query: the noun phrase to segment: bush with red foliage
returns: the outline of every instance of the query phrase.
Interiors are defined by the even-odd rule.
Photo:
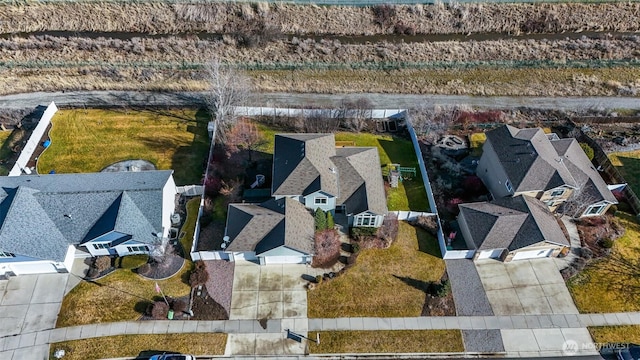
[[[460,111],[455,115],[454,123],[464,125],[462,126],[468,125],[486,123],[493,123],[502,121],[502,113],[499,111],[482,111],[476,112],[464,111]]]
[[[464,201],[460,198],[456,198],[458,197],[448,200],[446,206],[448,211],[454,214],[457,214],[459,211],[458,204],[464,203],[462,202]]]
[[[339,233],[333,229],[329,229],[317,232],[315,235],[315,239],[314,248],[315,252],[312,264],[313,267],[329,267],[335,264],[339,260],[341,244]]]
[[[474,175],[470,175],[466,177],[465,177],[463,181],[462,185],[466,192],[474,194],[478,194],[482,192],[486,192],[485,187],[482,181],[478,176]]]
[[[148,311],[149,314],[153,319],[158,320],[163,320],[167,319],[168,312],[169,310],[169,306],[163,301],[155,301],[154,303],[150,305],[150,309]]]
[[[380,227],[377,232],[377,236],[384,241],[387,245],[387,247],[395,240],[398,234],[399,226],[397,215],[393,214],[388,214],[384,219],[383,223]]]
[[[205,178],[204,183],[204,189],[206,195],[210,196],[214,196],[218,194],[222,186],[222,181],[219,177],[210,175]]]
[[[206,263],[200,260],[195,262],[195,266],[189,277],[189,282],[192,288],[201,285],[205,284],[209,278],[209,274],[206,268]]]
[[[434,236],[437,236],[438,229],[439,225],[437,216],[420,216],[411,222],[411,225],[419,227],[425,230]]]

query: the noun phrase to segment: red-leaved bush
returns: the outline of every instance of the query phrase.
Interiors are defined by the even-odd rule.
[[[329,267],[336,263],[339,260],[341,243],[339,233],[333,229],[328,229],[316,233],[314,247],[315,253],[312,264],[313,267]]]

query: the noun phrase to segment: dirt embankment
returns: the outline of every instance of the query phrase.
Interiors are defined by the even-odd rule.
[[[251,23],[267,27],[288,34],[314,34],[367,35],[398,32],[411,32],[426,34],[504,33],[606,31],[632,32],[640,30],[640,4],[619,2],[607,4],[496,4],[410,5],[395,6],[387,9],[382,6],[370,7],[323,6],[257,3],[253,4],[219,3],[193,4],[174,4],[158,2],[137,3],[99,2],[63,2],[55,3],[0,4],[0,33],[30,32],[58,30],[74,31],[129,32],[164,34],[205,32],[212,33],[226,33],[241,30]]]

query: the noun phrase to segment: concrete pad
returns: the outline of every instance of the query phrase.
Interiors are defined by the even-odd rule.
[[[552,285],[555,286],[563,286],[565,289],[555,289],[558,291],[553,295],[547,296],[547,300],[554,314],[577,314],[579,313],[575,304],[569,292],[564,285]],[[546,288],[551,285],[543,285],[543,289],[547,289]]]
[[[285,291],[303,291],[305,286],[306,282],[301,276],[308,273],[308,267],[303,264],[283,264],[282,267],[282,289]]]
[[[36,336],[35,345],[40,345],[47,344],[49,343],[49,339],[50,331],[40,331],[42,332],[38,332]]]
[[[238,333],[239,329],[240,323],[239,321],[226,321],[225,323],[225,327],[224,332],[229,333],[227,334]]]
[[[554,327],[549,315],[539,315],[538,318],[540,325],[541,328],[552,328]]]
[[[0,306],[0,313],[2,313],[2,321],[0,321],[0,337],[12,335],[19,334],[22,328],[24,322],[24,318],[28,310],[29,305],[18,305]]]
[[[527,352],[525,351],[535,352],[539,351],[539,347],[533,331],[529,329],[513,329],[509,330],[501,330],[502,339],[505,351],[510,352]]]
[[[126,331],[125,329],[126,334],[137,334],[139,329],[139,323],[137,322],[127,322],[126,325]]]
[[[585,328],[567,328],[563,329],[560,329],[566,341],[571,341],[575,342],[578,346],[579,351],[578,352],[579,355],[599,355],[595,348],[593,341],[587,329]]]
[[[296,332],[300,331],[301,332],[308,332],[308,327],[309,329],[308,323],[308,319],[304,318],[298,318],[294,319],[294,324],[295,324],[293,328]]]
[[[487,329],[500,329],[500,322],[498,318],[494,316],[494,317],[489,316],[485,316],[484,319],[486,326]]]
[[[278,319],[283,318],[283,295],[282,291],[260,291],[258,294],[258,303],[256,319]]]
[[[318,331],[322,330],[322,319],[309,319],[309,330],[312,331]],[[362,323],[362,319],[360,322]]]
[[[629,325],[633,324],[628,314],[624,313],[616,313],[616,316],[618,320],[618,323],[622,325]]]
[[[20,336],[12,336],[7,338],[6,337],[5,342],[4,349],[7,350],[13,350],[19,348],[20,340]]]
[[[30,305],[25,316],[22,332],[32,332],[54,328],[56,323],[58,312],[60,307],[60,303],[56,302],[54,303],[47,303]]]
[[[537,278],[535,273],[529,261],[515,261],[504,265],[514,287],[527,286],[533,283],[537,283]]]
[[[1,305],[21,305],[30,303],[31,298],[37,281],[38,275],[24,275],[22,276],[12,277],[8,280]]]
[[[92,338],[96,336],[97,328],[97,324],[88,324],[82,326],[80,335],[82,339]]]
[[[258,291],[233,291],[231,305],[230,315],[230,319],[257,319],[258,305]]]
[[[233,291],[257,291],[259,288],[260,272],[259,268],[254,268],[243,266],[238,266],[236,265],[234,269],[234,276]]]
[[[257,321],[253,320],[241,320],[237,322],[239,323],[238,333],[252,333],[254,324]]]
[[[65,340],[76,340],[81,339],[81,330],[82,330],[81,326],[74,326],[76,327],[71,327],[67,328],[66,337],[65,335]]]
[[[392,318],[388,319],[390,320],[392,330],[402,330],[406,329],[404,318]],[[455,317],[452,317],[452,319],[455,319]],[[447,317],[446,319],[445,317],[445,323],[446,321]],[[456,324],[457,326],[457,321]]]
[[[23,360],[27,359],[40,360],[45,360],[49,358],[49,346],[45,345],[35,346],[26,348],[16,349],[13,355],[13,360]]]
[[[211,329],[211,323],[208,321],[192,321],[194,320],[186,322],[185,323],[183,327],[183,333],[185,332],[189,332],[194,333],[192,332],[203,333],[208,333],[212,332]]]
[[[11,360],[13,359],[14,351],[15,350],[9,350],[5,351],[0,351],[0,359],[4,359]]]
[[[336,330],[349,330],[350,328],[350,323],[349,318],[337,318],[336,321]]]
[[[30,347],[35,345],[36,335],[38,333],[29,333],[25,334],[21,334],[20,336],[19,345],[20,348],[26,347]]]
[[[585,327],[580,321],[577,315],[573,314],[565,314],[564,316],[567,321],[568,325],[568,327],[573,328],[583,328]]]
[[[549,304],[546,297],[537,298],[533,297],[525,297],[527,296],[519,298],[522,305],[524,311],[526,315],[550,314],[554,314],[552,308]]]
[[[331,330],[335,330],[337,327],[337,319],[333,318],[326,318],[322,320],[322,331],[326,330],[330,331]],[[374,319],[373,318],[373,322],[374,320],[377,327],[377,321],[378,320]],[[367,319],[365,319],[365,330],[367,323]]]
[[[260,271],[259,284],[259,291],[282,291],[283,286],[282,277],[282,267],[272,268],[266,267]]]
[[[52,303],[50,302],[61,303],[69,274],[40,274],[38,277],[30,302],[31,304]]]
[[[171,333],[174,334],[183,332],[184,324],[184,322],[180,321],[170,321],[168,326],[167,333]],[[191,332],[193,331],[189,331],[187,332]]]
[[[350,318],[350,329],[355,330],[363,330],[363,322],[362,318]]]
[[[453,316],[448,316],[444,317],[445,321],[445,325],[446,329],[458,329],[460,328],[460,324],[457,317]]]
[[[256,341],[256,334],[229,334],[227,342],[227,350],[229,353],[229,355],[255,355]]]
[[[415,330],[422,329],[421,325],[417,318],[404,318],[405,326],[407,330]],[[360,330],[360,328],[355,328],[353,327],[354,323],[352,320],[351,325],[352,323],[352,329],[355,330]]]
[[[54,329],[50,331],[49,339],[50,343],[54,343],[64,341],[66,337],[66,334],[67,328],[61,328],[57,329]]]
[[[483,317],[471,317],[471,323],[472,329],[486,329],[486,325]]]
[[[468,317],[464,316],[462,317],[458,317],[458,321],[460,326],[460,329],[472,329],[471,319]]]
[[[559,314],[557,315],[550,315],[550,319],[553,325],[553,327],[563,328],[567,328],[568,326],[568,324],[564,316]]]
[[[431,317],[431,328],[434,329],[446,329],[446,326],[445,321],[443,317]],[[474,320],[473,316],[471,319],[473,325],[473,318]]]
[[[378,325],[377,324],[377,319],[375,318],[363,318],[363,330],[376,330]]]
[[[156,334],[165,334],[168,332],[168,328],[170,321],[168,320],[163,320],[161,321],[156,321],[154,322],[154,326],[153,333]]]
[[[284,318],[307,318],[307,295],[305,291],[295,291],[288,294],[286,293],[284,294],[283,315]],[[287,295],[291,295],[291,301],[286,301],[289,299]]]
[[[126,333],[126,328],[127,324],[124,322],[120,322],[116,323],[111,323],[110,334],[111,336],[116,335],[125,335]],[[161,328],[163,328],[163,333],[167,333],[168,331],[167,330],[170,323],[171,322],[167,320],[165,321],[158,322],[162,325],[165,325]]]
[[[487,291],[486,294],[495,315],[514,315],[525,314],[525,312],[514,288],[506,288],[504,289]]]
[[[548,258],[544,259],[540,259],[530,260],[529,262],[535,273],[539,284],[564,284],[563,280],[556,263],[553,258]]]
[[[139,327],[140,334],[151,334],[153,333],[154,323],[149,321],[145,321],[140,323],[140,329]]]
[[[392,330],[391,322],[390,318],[377,318],[378,325],[378,329],[381,330]]]
[[[562,351],[565,340],[562,333],[560,329],[533,329],[533,333],[535,337],[540,350],[545,351]]]
[[[485,290],[495,290],[509,288],[513,286],[510,277],[506,271],[503,263],[491,261],[491,262],[476,262],[476,268],[481,279]]]
[[[513,325],[512,320],[510,316],[498,316],[499,326],[500,329],[512,329],[513,327]]]
[[[511,316],[511,320],[514,329],[523,329],[527,328],[526,316],[517,315],[515,316]]]

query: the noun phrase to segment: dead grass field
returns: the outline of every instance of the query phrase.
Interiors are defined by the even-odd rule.
[[[615,326],[593,327],[588,328],[594,342],[603,344],[604,343],[633,343],[637,344],[640,343],[640,326],[636,325],[630,326]]]
[[[371,249],[361,250],[355,265],[343,274],[335,279],[321,283],[316,290],[308,292],[308,318],[356,317],[396,317],[421,316],[426,295],[423,291],[408,284],[440,280],[445,270],[444,262],[441,258],[437,240],[423,230],[415,228],[405,222],[400,221],[398,239],[387,249]]]
[[[502,4],[488,3],[443,5],[403,5],[395,7],[395,15],[389,17],[379,25],[371,7],[325,6],[258,3],[254,4],[228,3],[176,4],[149,1],[140,3],[112,2],[5,3],[0,6],[0,33],[44,31],[48,30],[79,31],[132,32],[159,34],[206,32],[218,33],[235,28],[237,24],[249,21],[263,23],[284,33],[297,34],[344,34],[348,35],[392,33],[395,25],[399,23],[410,26],[418,33],[432,34],[492,32],[517,34],[529,30],[545,30],[549,32],[578,31],[640,31],[640,24],[637,20],[640,4],[619,2],[600,4]]]
[[[619,96],[622,87],[635,84],[640,78],[640,67],[623,67],[596,69],[566,69],[560,68],[532,69],[520,69],[479,67],[464,70],[452,69],[408,69],[381,71],[375,70],[302,70],[288,71],[284,70],[250,71],[246,73],[254,80],[254,91],[263,92],[341,93],[377,92],[388,93],[440,94],[459,94],[483,96]],[[191,91],[206,90],[207,84],[195,70],[153,70],[151,79],[139,76],[142,70],[131,68],[116,68],[120,76],[115,78],[98,70],[110,69],[106,67],[48,67],[40,69],[0,69],[0,92],[13,93],[40,91],[81,90],[114,90]]]
[[[225,350],[227,334],[176,334],[148,335],[126,335],[105,337],[55,343],[50,345],[50,358],[54,359],[53,354],[57,349],[65,349],[64,360],[82,360],[103,358],[130,357],[142,356],[146,358],[150,355],[165,352],[176,353],[185,353],[197,355],[223,355]]]
[[[195,110],[147,111],[79,109],[75,110],[59,110],[52,120],[53,126],[50,135],[52,141],[51,145],[40,157],[38,163],[39,172],[44,173],[54,170],[59,173],[96,172],[115,162],[130,159],[143,159],[154,163],[158,169],[173,169],[176,182],[181,185],[197,183],[201,180],[203,159],[207,157],[208,145],[208,136],[206,130],[206,123]]]
[[[369,353],[427,353],[450,352],[464,352],[464,347],[460,330],[426,330],[422,331],[412,330],[398,330],[394,331],[342,331],[320,332],[320,344],[310,341],[310,354]],[[309,337],[315,340],[317,332],[310,332]]]

